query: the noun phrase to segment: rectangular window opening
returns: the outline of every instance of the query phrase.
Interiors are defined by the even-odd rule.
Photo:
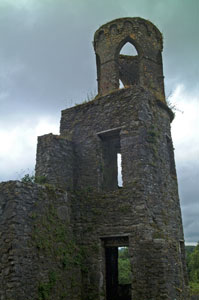
[[[97,133],[97,134],[101,140],[102,148],[102,173],[103,183],[102,185],[104,190],[109,191],[115,190],[119,188],[123,187],[122,172],[122,168],[121,163],[122,159],[121,155],[120,138],[120,129],[122,128],[116,128],[112,129]]]

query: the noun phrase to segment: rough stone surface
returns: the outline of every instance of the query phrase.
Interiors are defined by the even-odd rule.
[[[69,189],[73,188],[73,163],[74,165],[73,156],[73,150],[72,145],[70,140],[65,138],[61,136],[50,134],[46,134],[46,135],[38,137],[37,156],[36,169],[36,173],[38,177],[45,176],[48,182],[56,185],[64,189]]]
[[[80,299],[80,286],[72,287],[74,281],[78,281],[80,277],[80,270],[76,262],[77,256],[75,253],[77,248],[72,233],[72,227],[67,214],[70,210],[70,201],[67,196],[66,192],[47,186],[46,187],[35,184],[29,184],[16,181],[11,181],[0,184],[0,206],[1,210],[0,221],[0,278],[0,300],[51,299]],[[65,262],[67,255],[71,255],[67,263]]]
[[[0,188],[0,237],[1,241],[0,266],[2,279],[0,287],[1,300],[43,299],[112,300],[116,299],[135,300],[188,300],[187,281],[182,223],[170,126],[174,115],[165,102],[161,59],[162,37],[157,28],[148,21],[138,18],[126,18],[113,21],[104,25],[96,32],[94,40],[97,62],[99,93],[97,97],[91,101],[62,111],[60,135],[46,135],[38,138],[36,177],[45,176],[47,184],[41,185],[16,182],[1,183]],[[109,276],[116,276],[107,257],[116,255],[116,247],[128,246],[130,256],[132,279],[129,298],[119,298],[117,281],[110,284]],[[119,54],[122,47],[126,42],[130,42],[137,48],[138,56],[131,58]],[[117,153],[121,153],[123,187],[118,189],[117,170]],[[123,81],[125,88],[119,90],[119,78]]]
[[[121,19],[114,20],[102,26],[96,31],[94,39],[94,46],[96,54],[97,62],[98,86],[98,91],[100,95],[102,95],[119,88],[119,78],[125,86],[131,85],[136,83],[152,90],[155,95],[165,102],[164,95],[164,88],[162,66],[162,58],[161,54],[163,45],[162,44],[162,36],[158,29],[150,22],[140,18],[123,18]],[[129,59],[129,56],[119,55],[121,48],[128,42],[132,43],[135,47],[139,55]]]

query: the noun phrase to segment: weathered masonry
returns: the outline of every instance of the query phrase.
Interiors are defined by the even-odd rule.
[[[188,299],[183,233],[170,125],[174,115],[168,107],[165,100],[162,64],[162,36],[158,29],[150,22],[140,18],[123,18],[105,24],[96,31],[94,39],[97,67],[98,95],[91,101],[62,111],[60,135],[47,134],[38,138],[36,170],[36,178],[45,178],[46,184],[14,182],[2,183],[0,187],[0,217],[1,242],[0,259],[2,280],[0,284],[0,300],[40,299],[101,300],[184,300]],[[119,247],[128,247],[131,269],[131,283],[125,286],[118,282],[118,251]],[[137,55],[131,56],[121,54],[122,47],[128,43],[136,48]],[[118,156],[122,162],[121,173],[118,180]],[[124,87],[119,89],[121,81]]]

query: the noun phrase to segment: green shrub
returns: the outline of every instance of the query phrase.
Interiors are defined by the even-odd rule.
[[[48,181],[47,180],[46,176],[43,175],[39,176],[29,175],[31,174],[25,174],[23,178],[21,178],[21,181],[24,183],[33,183],[44,184]]]
[[[190,288],[190,294],[193,295],[199,295],[199,282],[189,282]]]
[[[118,278],[119,284],[131,284],[131,267],[130,260],[129,256],[128,249],[127,247],[123,247],[119,249],[118,266]]]
[[[23,178],[21,178],[21,181],[24,183],[34,183],[35,179],[35,176],[31,176],[30,174],[25,174]]]

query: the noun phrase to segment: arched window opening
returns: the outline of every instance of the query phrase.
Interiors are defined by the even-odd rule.
[[[121,55],[133,56],[137,56],[138,54],[138,53],[135,47],[129,42],[127,42],[122,48],[120,52]]]
[[[120,80],[125,88],[139,83],[139,58],[138,53],[135,47],[130,42],[126,42],[122,48],[121,49],[119,55],[118,63],[119,69],[119,88],[123,88],[120,83]]]

